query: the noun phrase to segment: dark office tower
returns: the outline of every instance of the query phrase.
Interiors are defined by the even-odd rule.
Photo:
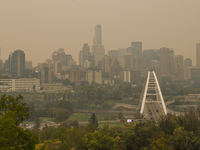
[[[163,47],[164,48],[160,48],[160,58],[159,59],[160,61],[161,75],[169,75],[169,69],[170,71],[169,67],[170,68],[169,64],[170,58],[169,52],[169,48]]]
[[[95,36],[93,40],[94,40],[93,43],[93,45],[98,45],[96,44],[102,45],[102,28],[100,24],[98,25],[96,25],[95,28]]]
[[[118,58],[118,50],[111,50],[109,51],[108,52],[108,56],[110,56],[112,58]]]
[[[68,63],[72,58],[73,57],[69,54],[66,54],[64,58],[65,58],[64,61],[64,66],[68,66],[69,64]]]
[[[151,61],[153,60],[157,60],[158,62],[159,58],[159,50],[155,49],[148,49],[150,50],[145,50],[143,51],[141,60],[142,64],[140,65],[142,65],[142,69],[145,69],[150,68]]]
[[[90,48],[87,43],[85,43],[82,49],[79,53],[79,65],[84,66],[84,62],[89,59],[88,58],[90,52]]]
[[[19,77],[24,78],[25,76],[25,54],[24,52],[20,50],[15,50],[17,51],[13,51],[15,52],[11,54],[10,61],[10,75],[13,77]]]
[[[127,50],[127,51],[131,51],[133,56],[137,56],[141,57],[142,53],[142,42],[132,42],[131,45]]]

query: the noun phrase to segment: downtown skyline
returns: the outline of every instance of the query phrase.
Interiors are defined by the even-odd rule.
[[[141,1],[135,1],[127,0],[126,2],[118,1],[113,2],[85,0],[67,1],[62,0],[58,2],[48,1],[48,6],[45,1],[41,2],[37,0],[33,2],[26,2],[22,0],[15,2],[11,2],[3,0],[0,3],[0,17],[1,21],[0,36],[0,44],[2,51],[2,59],[6,60],[9,54],[17,49],[23,50],[26,54],[26,60],[32,60],[35,67],[37,63],[42,62],[51,57],[51,53],[61,47],[64,48],[65,52],[72,55],[74,59],[78,62],[78,53],[85,42],[91,47],[93,43],[94,31],[94,26],[98,24],[102,24],[102,40],[106,53],[110,50],[121,48],[127,48],[134,41],[141,41],[143,44],[143,50],[148,49],[158,49],[162,47],[166,47],[174,49],[176,55],[184,55],[184,59],[188,57],[192,59],[194,65],[196,60],[196,43],[200,43],[200,32],[199,28],[200,24],[199,18],[200,11],[198,7],[200,3],[199,1],[189,1],[183,0],[181,3],[170,0],[171,1],[160,1],[152,0],[151,2]],[[11,9],[6,9],[6,5]]]

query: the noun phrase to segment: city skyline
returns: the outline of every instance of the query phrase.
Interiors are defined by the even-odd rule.
[[[162,1],[152,0],[151,2],[145,1],[135,1],[127,0],[126,2],[122,1],[115,1],[115,2],[86,0],[80,1],[67,1],[61,0],[58,2],[50,0],[48,3],[39,1],[27,2],[22,0],[15,2],[11,2],[3,0],[0,3],[0,16],[1,20],[0,37],[0,46],[3,60],[7,59],[10,52],[20,49],[26,53],[26,60],[33,60],[33,65],[35,66],[40,62],[44,62],[47,58],[51,58],[51,53],[61,47],[64,48],[66,53],[72,55],[74,59],[78,62],[78,53],[81,49],[83,44],[86,43],[91,47],[93,42],[94,32],[94,26],[99,24],[103,27],[102,34],[102,40],[107,54],[108,51],[120,48],[127,48],[134,41],[141,41],[143,44],[143,50],[148,49],[157,49],[164,47],[173,48],[176,55],[183,54],[185,58],[189,57],[193,60],[193,64],[196,64],[196,43],[200,42],[200,29],[199,31],[200,22],[199,17],[200,11],[198,7],[200,3],[199,1],[190,1],[184,0],[180,2],[172,1]],[[11,9],[5,9],[9,7]]]

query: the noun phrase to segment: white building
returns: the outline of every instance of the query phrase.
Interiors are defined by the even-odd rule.
[[[13,92],[26,91],[39,91],[40,89],[40,80],[35,78],[21,78],[17,79],[0,79],[0,82],[1,84],[9,86],[9,90],[7,88],[7,91]]]

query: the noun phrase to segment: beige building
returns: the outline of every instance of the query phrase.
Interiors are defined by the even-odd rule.
[[[0,79],[0,83],[5,85],[1,87],[2,89],[6,90],[6,92],[15,92],[30,91],[28,92],[39,91],[40,89],[40,80],[35,78],[21,78],[17,79]]]
[[[93,83],[91,82],[99,83],[97,84],[102,84],[102,74],[101,70],[97,71],[87,70],[86,75],[86,81],[87,81],[91,84]]]
[[[80,75],[80,71],[78,70],[71,70],[70,73],[70,79],[69,77],[70,82],[75,82],[75,84],[77,84],[81,83]]]
[[[160,48],[160,59],[159,57],[160,61],[161,73],[161,75],[169,75],[169,48],[163,47],[164,48]]]
[[[200,43],[197,43],[196,46],[196,67],[200,67]]]
[[[62,65],[58,60],[55,64],[54,70],[55,74],[61,73],[62,71]]]
[[[200,74],[200,67],[188,67],[184,69],[184,80],[188,80],[192,79],[193,76],[198,75]]]
[[[91,62],[87,60],[84,62],[84,68],[90,68],[91,66]]]
[[[184,67],[187,68],[188,67],[192,67],[192,60],[190,58],[186,58],[184,61]]]
[[[123,70],[121,73],[121,80],[125,82],[131,82],[131,71],[129,70]]]
[[[172,74],[176,76],[178,75],[178,71],[183,68],[183,55],[174,55],[173,58],[174,56],[172,64]]]

